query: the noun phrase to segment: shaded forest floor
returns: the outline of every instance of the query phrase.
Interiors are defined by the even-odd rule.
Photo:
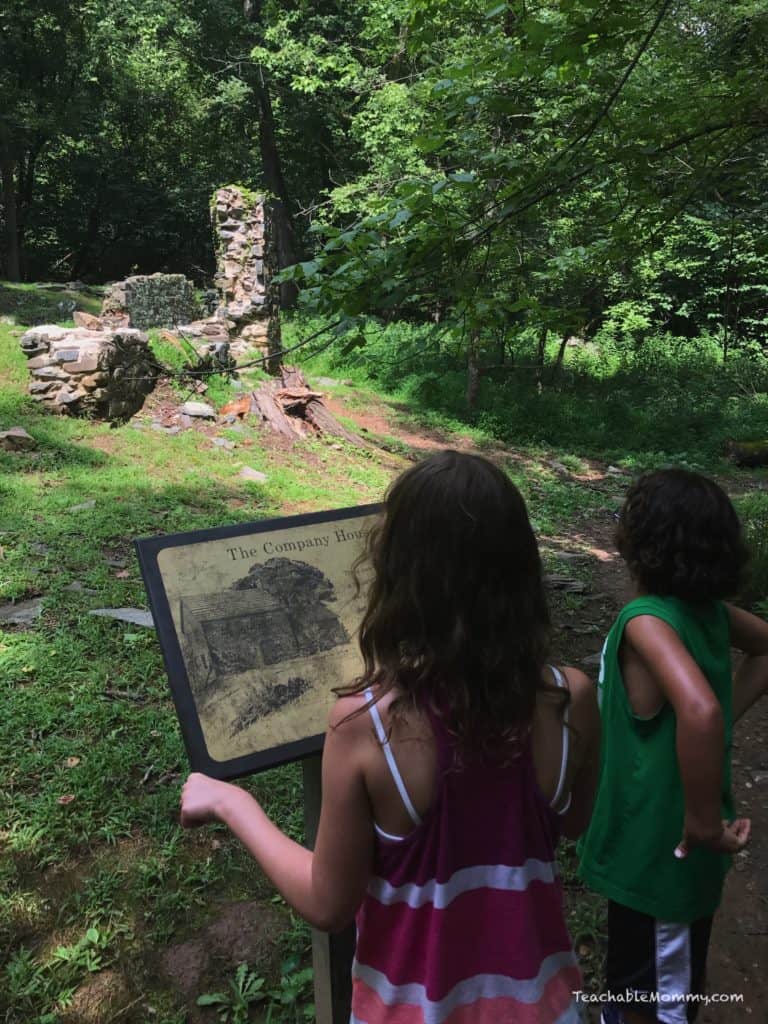
[[[218,1019],[216,1006],[197,1007],[200,995],[220,993],[226,1007],[251,1004],[252,1020],[305,1020],[311,998],[309,935],[220,828],[182,834],[176,823],[178,793],[186,763],[153,631],[87,614],[98,607],[147,606],[132,548],[133,538],[375,501],[395,474],[426,452],[445,446],[479,450],[505,467],[526,496],[552,583],[555,658],[597,674],[596,658],[611,620],[626,597],[626,578],[612,545],[613,516],[630,478],[629,469],[566,450],[507,448],[471,428],[428,425],[408,405],[338,381],[322,385],[333,410],[367,440],[365,448],[322,439],[290,445],[246,419],[242,424],[202,424],[171,434],[166,425],[183,395],[161,387],[129,424],[114,431],[101,424],[45,417],[25,399],[26,363],[16,348],[20,329],[0,325],[0,430],[22,425],[38,442],[35,452],[0,453],[0,602],[40,602],[29,621],[0,623],[0,683],[5,709],[0,728],[0,1017],[8,1024],[208,1023]],[[768,708],[757,707],[736,731],[735,778],[739,810],[754,817],[754,842],[732,872],[712,943],[710,991],[744,994],[744,1004],[705,1008],[704,1024],[736,1022],[747,1012],[762,1020],[768,1010],[768,984],[761,974],[768,945]],[[572,932],[590,990],[600,991],[604,907],[575,880],[573,850],[564,848],[563,866]],[[294,764],[249,782],[268,810],[297,839],[302,835],[301,772]],[[732,494],[764,486],[765,473],[738,472],[722,478]],[[265,474],[262,484],[241,478],[244,466]]]

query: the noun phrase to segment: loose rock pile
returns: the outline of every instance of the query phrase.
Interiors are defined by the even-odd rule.
[[[64,328],[53,325],[43,325],[32,329],[22,336],[20,344],[27,358],[32,381],[29,387],[30,394],[50,411],[62,414],[89,416],[119,422],[129,418],[141,408],[145,398],[153,389],[158,373],[146,336],[139,330],[124,327],[113,330],[90,330],[82,327]]]

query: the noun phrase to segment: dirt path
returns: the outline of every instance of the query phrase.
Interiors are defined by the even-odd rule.
[[[719,999],[701,1007],[698,1024],[736,1024],[746,1019],[768,1022],[768,701],[764,701],[751,710],[735,728],[733,758],[734,795],[738,814],[752,817],[753,837],[749,849],[737,858],[728,878],[723,902],[715,922],[709,959],[708,996]],[[599,518],[579,522],[577,530],[547,540],[547,547],[568,559],[580,560],[592,573],[592,584],[581,608],[559,616],[552,655],[582,667],[591,675],[596,675],[595,655],[616,613],[629,597],[629,582],[612,540],[614,524],[609,514]],[[422,454],[447,446],[437,432],[424,430],[396,417],[397,410],[382,404],[360,413],[343,407],[336,399],[334,412],[350,417],[366,435],[386,435]],[[450,443],[466,450],[474,446],[468,437]],[[588,482],[605,475],[606,467],[595,466]]]

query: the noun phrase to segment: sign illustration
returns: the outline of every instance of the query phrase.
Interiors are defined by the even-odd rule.
[[[357,595],[352,571],[379,506],[367,506],[138,540],[136,546],[187,750],[193,768],[224,779],[275,766],[321,749],[328,710],[334,699],[332,688],[352,681],[362,670],[355,634],[363,611],[364,594]]]

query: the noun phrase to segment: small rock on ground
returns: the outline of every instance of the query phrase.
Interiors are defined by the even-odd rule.
[[[181,414],[192,417],[211,419],[216,419],[216,413],[212,406],[207,403],[202,402],[188,401],[183,404],[180,408]]]
[[[36,598],[0,606],[0,623],[19,625],[25,625],[29,624],[39,617],[42,611],[42,598]]]
[[[246,466],[240,472],[238,476],[243,479],[255,482],[263,483],[267,481],[267,476],[263,473]]]
[[[32,450],[37,447],[37,442],[27,431],[20,427],[13,427],[8,430],[0,432],[0,448],[9,451],[15,451]]]
[[[111,618],[147,628],[154,628],[154,623],[153,618],[150,612],[145,610],[133,608],[104,608],[89,611],[89,614],[99,616]]]
[[[78,592],[87,595],[95,595],[99,592],[92,588],[88,588],[80,581],[74,581],[64,587],[63,590],[69,592]]]

